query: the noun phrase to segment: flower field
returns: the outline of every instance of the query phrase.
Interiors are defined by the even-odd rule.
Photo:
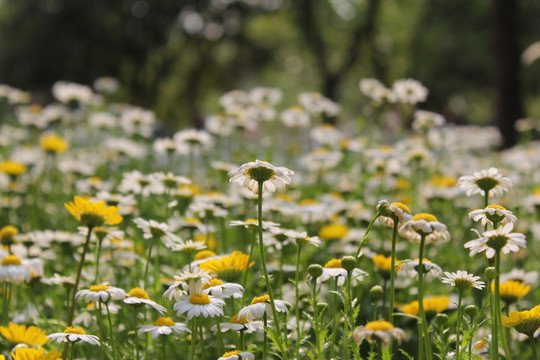
[[[513,148],[498,152],[499,134],[493,127],[448,125],[442,115],[420,109],[429,91],[414,79],[398,80],[390,88],[373,79],[362,79],[358,96],[362,110],[351,119],[341,115],[339,105],[317,93],[302,93],[286,107],[280,89],[262,88],[225,93],[219,100],[221,113],[206,117],[203,129],[189,128],[158,138],[160,124],[151,110],[113,101],[118,82],[102,77],[92,87],[60,81],[51,88],[55,101],[44,107],[30,103],[31,94],[0,84],[0,212],[0,359],[26,360],[43,359],[230,359],[536,359],[540,320],[538,278],[540,223],[540,144],[531,140],[533,128],[520,122],[523,141]]]

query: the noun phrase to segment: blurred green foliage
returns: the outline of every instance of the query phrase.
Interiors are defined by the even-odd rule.
[[[217,100],[222,93],[237,88],[271,86],[283,89],[285,105],[295,104],[297,93],[304,91],[324,91],[325,76],[318,65],[321,57],[306,40],[308,35],[300,20],[306,3],[313,7],[313,15],[324,51],[325,61],[330,72],[337,70],[349,56],[355,30],[372,20],[372,33],[364,32],[354,63],[337,82],[336,98],[343,104],[345,117],[359,113],[358,79],[365,77],[377,77],[388,85],[399,78],[410,77],[418,79],[431,90],[424,108],[444,113],[452,121],[487,122],[492,111],[495,63],[494,59],[493,2],[401,0],[325,0],[309,2],[298,0],[95,0],[91,1],[65,0],[46,0],[26,1],[4,0],[0,3],[0,82],[39,94],[34,101],[45,102],[51,99],[49,89],[54,82],[62,79],[91,85],[95,78],[106,75],[118,78],[124,86],[124,100],[153,109],[171,129],[191,123],[200,124],[207,113],[219,111]],[[540,39],[540,2],[529,0],[520,2],[519,42],[521,50]],[[538,116],[540,60],[522,70],[522,89],[528,114]],[[368,11],[371,5],[377,6],[371,19]]]

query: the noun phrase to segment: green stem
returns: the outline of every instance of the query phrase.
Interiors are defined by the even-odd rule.
[[[343,338],[344,354],[344,360],[349,360],[349,337],[350,339],[349,330],[349,321],[351,321],[351,329],[354,328],[354,320],[352,314],[351,291],[351,280],[352,272],[349,272],[347,276],[346,283],[346,298],[344,303],[345,309],[344,313],[346,316],[344,319],[344,334]]]
[[[332,317],[333,321],[332,332],[332,341],[330,350],[330,358],[333,359],[334,357],[335,350],[335,346],[338,342],[337,336],[338,321],[337,316],[337,309],[338,297],[337,292],[338,288],[337,281],[337,276],[334,281],[334,291],[332,309]]]
[[[529,340],[531,345],[532,351],[532,360],[537,360],[537,353],[536,349],[534,336],[529,336]]]
[[[262,223],[262,202],[263,182],[259,180],[258,185],[258,221],[259,243],[261,262],[269,297],[270,297],[270,303],[275,327],[280,335],[277,338],[279,350],[281,351],[283,360],[288,360],[287,349],[283,345],[281,334],[281,328],[278,314],[275,306],[273,290],[270,281],[266,265],[265,256],[265,248],[263,240]]]
[[[144,273],[143,282],[143,288],[146,289],[146,285],[147,281],[148,271],[151,258],[152,250],[155,242],[155,238],[153,236],[149,247],[147,256],[146,261]]]
[[[461,289],[460,288],[459,293],[458,308],[456,326],[456,360],[460,360],[460,335],[461,329],[460,329],[462,313],[462,307],[461,309],[463,290]]]
[[[377,213],[375,217],[372,219],[367,228],[363,238],[362,239],[360,243],[357,251],[355,254],[355,258],[358,258],[360,253],[363,246],[367,240],[370,230],[374,223],[380,215],[380,213]]]
[[[80,261],[78,267],[75,284],[73,290],[71,301],[70,305],[71,305],[68,318],[67,326],[71,326],[73,322],[75,307],[76,306],[75,299],[76,294],[78,290],[81,274],[85,259],[86,254],[88,250],[92,231],[94,226],[88,226],[88,230]],[[62,359],[65,360],[67,359],[68,347],[69,342],[64,344],[63,354]]]
[[[497,332],[499,333],[503,348],[505,353],[506,359],[511,359],[511,357],[506,340],[504,329],[502,324],[500,298],[500,250],[497,250],[495,254],[495,267],[496,271],[495,282],[495,313],[497,320]]]
[[[102,302],[100,298],[99,300],[98,315],[98,319],[100,335],[100,360],[103,360],[104,356],[104,352],[103,354],[104,348],[104,332],[102,318]]]
[[[139,348],[139,342],[137,326],[138,319],[138,315],[137,306],[135,306],[134,314],[134,318],[135,338],[135,352],[136,356],[135,359],[138,360],[140,359]]]
[[[262,360],[266,360],[267,358],[267,315],[268,314],[264,313],[263,318],[264,327],[263,340],[263,353]]]
[[[162,336],[162,359],[167,359],[166,354],[166,348],[167,340],[167,336]]]
[[[314,313],[314,325],[315,329],[316,347],[317,358],[318,360],[322,360],[323,359],[322,354],[322,350],[324,345],[321,341],[319,331],[319,318],[317,304],[318,306],[317,283],[315,279],[313,282],[313,294],[312,305]]]
[[[72,295],[70,312],[69,314],[67,326],[71,326],[73,321],[75,308],[75,297],[78,290],[81,274],[85,259],[86,254],[88,250],[91,235],[93,227],[88,225],[88,231],[82,253],[78,268],[77,273],[76,279]]]
[[[248,265],[251,261],[251,260],[257,237],[255,231],[252,231],[252,236],[249,254],[248,259]],[[243,284],[242,284],[245,289],[246,287],[247,281],[249,272],[246,268],[246,270],[244,274]],[[247,290],[246,293],[247,295]]]
[[[200,343],[201,355],[201,359],[205,360],[205,347],[204,340],[203,325],[201,320],[199,323],[199,331]]]
[[[423,260],[425,240],[426,235],[421,235],[421,238],[419,254],[418,279],[418,299],[419,313],[421,320],[421,326],[423,330],[423,335],[419,334],[419,338],[423,337],[423,342],[426,348],[426,359],[431,360],[432,358],[432,354],[427,322],[424,310],[423,303],[423,281],[424,271]],[[419,346],[419,350],[420,352],[423,346]],[[419,356],[419,360],[423,358],[422,356]]]
[[[222,354],[225,352],[224,349],[224,344],[221,331],[220,321],[221,317],[217,316],[219,317],[216,317],[217,335],[217,337],[219,349],[220,354]]]
[[[109,330],[113,352],[113,356],[115,360],[117,360],[117,353],[115,341],[114,337],[113,332],[112,322],[110,312],[108,305],[108,303],[105,303],[106,307],[108,320]]]
[[[191,360],[195,360],[195,347],[197,339],[197,332],[198,326],[197,321],[197,317],[194,317],[192,320],[192,325],[191,344]]]
[[[98,238],[98,245],[96,254],[95,273],[94,279],[94,284],[99,284],[98,280],[99,272],[99,261],[102,248],[102,242],[103,238]]]
[[[299,356],[300,343],[302,339],[300,324],[299,296],[300,262],[302,245],[298,244],[296,264],[295,283],[295,308],[296,324],[297,334],[296,349],[295,353],[297,359]]]
[[[393,219],[394,222],[392,239],[391,260],[391,270],[390,287],[390,291],[389,307],[388,309],[389,313],[388,315],[389,321],[393,326],[393,313],[395,297],[394,293],[395,291],[395,275],[396,251],[396,247],[398,228],[398,223],[397,219]],[[392,347],[392,339],[389,346]]]

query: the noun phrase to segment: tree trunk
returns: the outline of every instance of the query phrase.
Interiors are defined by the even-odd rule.
[[[515,145],[517,134],[514,126],[517,120],[523,116],[523,106],[521,97],[519,75],[520,68],[518,42],[518,1],[514,0],[495,0],[495,46],[497,77],[496,76],[497,99],[495,122],[501,133],[502,137],[502,148],[507,148]]]

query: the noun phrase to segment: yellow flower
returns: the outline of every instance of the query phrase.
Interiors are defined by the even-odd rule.
[[[434,186],[439,187],[452,187],[457,185],[457,179],[453,177],[441,175],[435,175],[429,180]]]
[[[74,196],[74,202],[64,203],[67,210],[79,221],[89,227],[93,227],[105,225],[116,225],[122,221],[122,216],[117,215],[119,209],[114,206],[107,207],[103,201],[93,202],[80,196]]]
[[[0,172],[2,172],[13,177],[18,176],[26,172],[26,165],[20,163],[7,160],[6,160],[0,163]]]
[[[386,279],[390,278],[391,272],[391,257],[387,257],[381,254],[375,256],[372,260],[377,271]],[[401,266],[401,264],[395,266],[395,271],[399,270]],[[396,265],[397,264],[401,261],[397,259],[395,261]]]
[[[323,240],[328,241],[339,240],[346,236],[348,232],[348,227],[344,225],[338,224],[328,224],[330,225],[323,226],[319,231],[319,232],[318,236]]]
[[[208,260],[200,265],[200,269],[209,271],[225,281],[233,282],[238,279],[242,272],[246,270],[254,264],[254,262],[248,263],[250,256],[239,251],[235,251],[229,256],[223,257],[220,259],[216,259]]]
[[[31,347],[40,347],[45,344],[48,340],[46,333],[42,330],[34,326],[27,327],[24,325],[13,324],[11,321],[8,326],[0,326],[0,333],[9,341],[13,344],[25,344]]]
[[[61,153],[65,152],[68,147],[68,144],[61,136],[53,134],[48,134],[41,137],[40,141],[40,145],[45,152],[50,153]]]
[[[426,316],[429,319],[442,312],[445,311],[450,303],[450,298],[446,296],[439,297],[423,298],[423,305]],[[417,316],[419,312],[419,305],[417,300],[403,306],[400,310],[404,313]]]
[[[522,298],[528,294],[531,288],[531,286],[523,283],[519,281],[510,280],[503,283],[501,283],[499,288],[500,292],[500,296],[502,300],[509,304],[510,304]],[[494,291],[494,283],[492,283],[492,294]]]
[[[12,360],[53,360],[60,359],[62,354],[59,352],[54,350],[46,354],[44,349],[21,348],[17,348],[12,354],[11,352]]]
[[[4,245],[6,245],[13,244],[15,235],[18,234],[18,229],[13,226],[9,225],[0,229],[0,243]]]
[[[507,316],[502,315],[502,324],[506,327],[513,327],[517,331],[526,335],[532,337],[536,331],[540,326],[540,304],[529,310],[512,312]]]

